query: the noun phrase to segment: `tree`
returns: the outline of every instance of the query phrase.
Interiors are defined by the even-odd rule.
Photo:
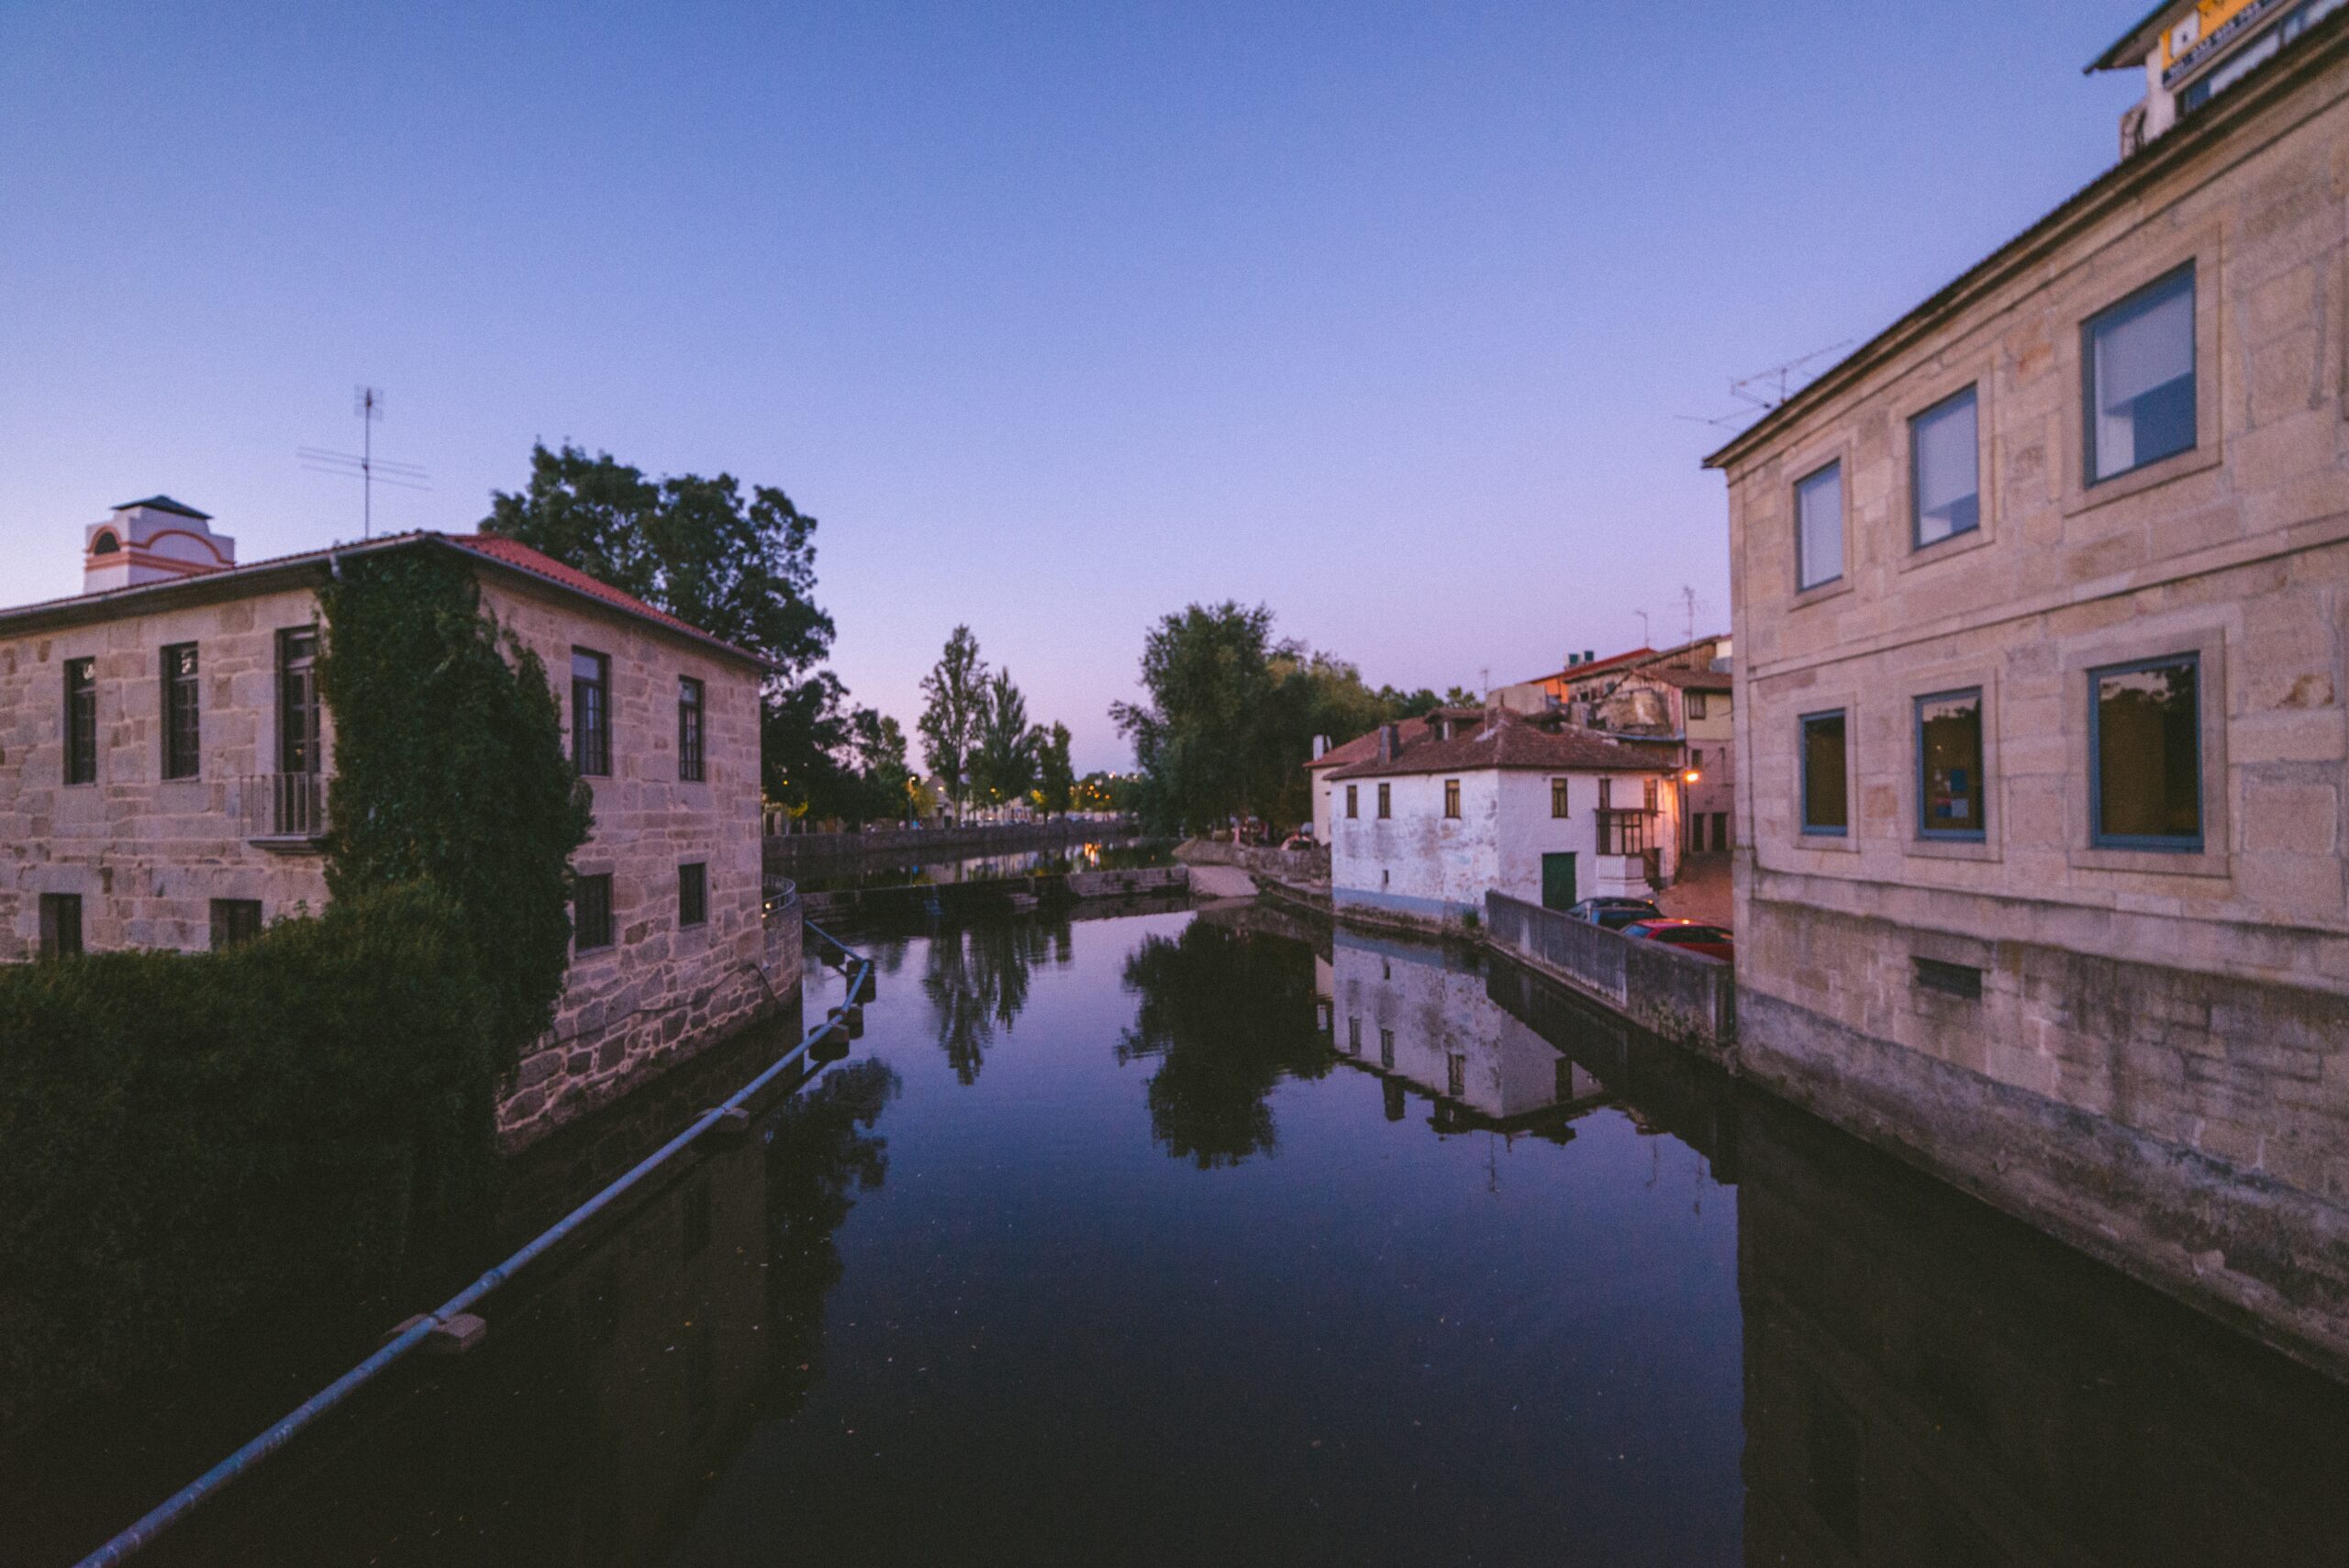
[[[1041,810],[1060,815],[1073,809],[1075,783],[1070,754],[1072,736],[1064,724],[1056,721],[1045,731],[1038,758],[1037,793]]]
[[[917,727],[923,739],[927,766],[938,776],[959,810],[970,786],[972,755],[977,746],[985,714],[988,673],[968,625],[958,625],[947,639],[937,665],[920,683],[927,702]]]
[[[907,740],[896,718],[862,707],[852,716],[850,741],[856,762],[863,809],[857,814],[860,821],[910,816],[912,773],[907,760]]]
[[[1030,727],[1024,696],[1007,670],[997,671],[985,686],[976,748],[971,759],[971,771],[975,789],[992,804],[1001,804],[1023,797],[1036,782],[1042,731]]]
[[[1252,806],[1250,758],[1252,743],[1272,681],[1270,667],[1272,612],[1263,605],[1249,609],[1229,601],[1215,606],[1192,606],[1163,620],[1146,635],[1141,666],[1146,703],[1113,705],[1110,717],[1130,741],[1146,781],[1145,811],[1159,826],[1202,832]]]
[[[777,681],[792,682],[828,653],[836,628],[813,600],[815,518],[800,512],[782,489],[753,484],[746,500],[734,476],[682,474],[650,481],[639,469],[565,443],[558,452],[534,444],[529,484],[519,495],[495,492],[482,530],[518,539],[720,638],[763,655],[778,666]]]

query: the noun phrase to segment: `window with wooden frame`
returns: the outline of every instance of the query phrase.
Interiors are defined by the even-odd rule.
[[[590,650],[573,648],[572,666],[573,759],[576,772],[583,776],[608,776],[611,771],[611,752],[608,656]]]
[[[284,773],[317,773],[322,771],[320,701],[316,667],[317,635],[315,626],[281,629],[277,635],[279,772]]]
[[[1550,782],[1550,811],[1553,818],[1566,818],[1570,817],[1571,797],[1570,782],[1567,778],[1553,778]]]
[[[613,879],[609,873],[578,876],[575,880],[573,904],[574,950],[581,953],[614,946],[614,926],[612,895]]]
[[[228,949],[256,939],[261,933],[262,926],[262,907],[260,900],[215,898],[209,901],[210,947],[216,951]]]
[[[1448,819],[1459,819],[1461,816],[1461,790],[1460,780],[1448,778],[1443,784],[1443,815]]]
[[[197,648],[194,642],[163,647],[161,654],[162,728],[161,777],[169,781],[197,777],[200,771],[200,722]]]
[[[704,740],[705,684],[696,677],[680,676],[678,684],[677,740],[679,777],[683,782],[703,782],[705,778]]]
[[[83,900],[79,894],[45,893],[39,895],[39,958],[52,961],[83,953]]]
[[[96,783],[96,738],[95,661],[92,657],[67,661],[63,666],[62,749],[63,752],[62,783],[68,786]]]
[[[1391,784],[1382,781],[1376,785],[1377,802],[1376,817],[1381,819],[1389,819],[1392,816],[1392,806]]]
[[[1345,817],[1350,819],[1358,817],[1359,794],[1357,785],[1349,784],[1345,791]]]

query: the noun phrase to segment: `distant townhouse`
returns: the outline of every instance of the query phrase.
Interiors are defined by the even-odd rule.
[[[1386,725],[1319,760],[1316,788],[1330,792],[1333,897],[1336,905],[1437,923],[1481,913],[1488,890],[1561,909],[1584,897],[1612,894],[1644,895],[1676,874],[1681,809],[1675,748],[1669,743],[1598,734],[1564,724],[1561,714],[1519,715],[1503,708],[1440,708],[1421,718]]]
[[[2146,72],[2121,162],[1711,456],[1729,482],[1741,783],[1736,878],[1739,1055],[1746,1072],[2056,1233],[2315,1362],[2349,1370],[2349,17],[2329,5],[2174,3],[2158,6],[2096,64]]]
[[[759,1015],[790,994],[799,973],[796,909],[772,928],[763,919],[757,658],[513,540],[491,536],[408,535],[238,565],[233,543],[197,509],[161,495],[123,506],[85,530],[83,595],[0,612],[0,960],[121,948],[196,950],[240,941],[282,915],[327,904],[323,855],[335,731],[315,675],[322,634],[317,591],[343,559],[384,550],[451,551],[476,572],[485,609],[539,655],[563,703],[570,755],[594,793],[594,835],[575,855],[574,956],[552,1031],[521,1063],[499,1112],[509,1141],[527,1140]]]

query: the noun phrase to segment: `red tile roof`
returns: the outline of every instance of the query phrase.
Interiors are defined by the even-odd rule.
[[[1675,747],[1670,743],[1618,738],[1576,727],[1541,728],[1508,712],[1479,713],[1476,720],[1446,740],[1423,723],[1402,726],[1400,750],[1393,758],[1381,762],[1376,755],[1376,732],[1361,739],[1369,743],[1365,751],[1328,775],[1334,779],[1364,778],[1412,773],[1468,772],[1485,770],[1669,772],[1677,766]]]
[[[470,535],[435,535],[473,554],[483,556],[574,592],[747,658],[763,662],[759,656],[515,539],[488,532]]]
[[[1646,646],[1604,659],[1576,664],[1551,673],[1536,677],[1525,684],[1556,681],[1578,681],[1589,675],[1655,656],[1658,651]]]

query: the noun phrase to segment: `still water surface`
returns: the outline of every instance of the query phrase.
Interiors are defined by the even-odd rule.
[[[1060,922],[1017,920],[866,943],[884,970],[855,1053],[764,1118],[756,1139],[693,1167],[575,1258],[492,1310],[491,1341],[471,1357],[431,1363],[234,1494],[155,1562],[738,1565],[752,1563],[2158,1563],[2349,1562],[2349,1401],[2341,1390],[1573,1003],[1519,970],[1220,909]]]

